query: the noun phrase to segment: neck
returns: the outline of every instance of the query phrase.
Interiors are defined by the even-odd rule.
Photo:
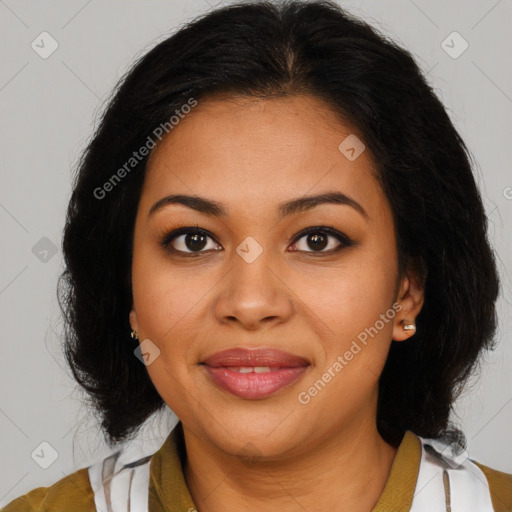
[[[257,461],[242,463],[236,456],[228,454],[199,438],[184,427],[184,435],[187,455],[184,470],[186,482],[193,500],[199,512],[217,512],[221,510],[238,510],[265,512],[269,511],[295,512],[301,508],[310,512],[332,509],[341,512],[369,512],[373,509],[384,489],[397,449],[386,443],[379,434],[373,420],[343,430],[322,440],[311,450],[285,460]]]

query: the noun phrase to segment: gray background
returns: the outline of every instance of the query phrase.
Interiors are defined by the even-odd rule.
[[[36,487],[50,485],[64,476],[110,453],[100,437],[95,416],[84,407],[59,349],[61,321],[55,294],[57,278],[63,268],[60,247],[65,211],[70,192],[71,170],[97,122],[104,103],[119,77],[138,56],[172,33],[180,24],[220,3],[199,1],[120,1],[80,0],[38,1],[0,0],[0,30],[3,37],[0,78],[2,186],[0,190],[0,214],[2,245],[0,272],[0,307],[2,336],[0,423],[2,435],[0,441],[0,506]],[[512,364],[511,307],[512,231],[512,116],[512,73],[510,63],[512,4],[510,0],[437,1],[415,0],[342,1],[348,9],[378,27],[414,53],[477,161],[476,173],[490,221],[490,235],[497,252],[503,290],[499,303],[499,348],[486,356],[478,379],[474,378],[457,405],[458,420],[469,439],[469,456],[496,469],[512,473]],[[130,449],[142,453],[151,453],[161,445],[176,418],[168,410],[147,427]],[[30,45],[45,30],[59,43],[56,51],[44,60]],[[455,59],[441,45],[456,30],[470,46]],[[461,41],[448,39],[452,52],[461,50]],[[53,450],[41,442],[49,443],[58,457],[46,470],[39,466],[52,462]]]

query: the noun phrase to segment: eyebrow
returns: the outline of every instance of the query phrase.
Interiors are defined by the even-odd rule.
[[[307,211],[321,204],[333,204],[346,205],[352,207],[364,217],[368,220],[368,215],[364,208],[356,201],[352,198],[340,192],[332,191],[316,195],[299,197],[295,199],[287,201],[279,205],[278,210],[279,219],[301,212]],[[227,211],[223,204],[203,197],[180,194],[165,196],[157,201],[149,210],[148,216],[152,215],[157,211],[170,204],[180,204],[205,214],[217,217],[223,217],[227,216]]]

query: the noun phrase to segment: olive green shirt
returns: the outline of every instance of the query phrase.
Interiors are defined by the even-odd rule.
[[[189,512],[196,509],[186,484],[182,467],[185,452],[181,421],[171,432],[162,446],[152,457],[150,463],[149,494],[149,512]],[[50,487],[39,487],[11,502],[2,511],[9,512],[95,512],[94,494],[91,488],[87,468],[83,468],[60,480]],[[421,455],[421,440],[410,431],[406,431],[392,465],[391,471],[383,491],[372,512],[409,512],[415,490]],[[474,461],[483,472],[488,480],[494,512],[512,512],[512,475],[493,470]]]

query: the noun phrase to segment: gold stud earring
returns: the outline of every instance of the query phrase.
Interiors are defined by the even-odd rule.
[[[133,339],[138,340],[138,333],[134,330],[132,328],[131,333],[132,340]]]

